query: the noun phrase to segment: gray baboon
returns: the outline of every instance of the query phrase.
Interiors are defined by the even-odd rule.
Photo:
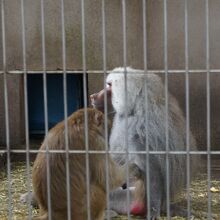
[[[128,148],[129,151],[146,151],[148,145],[150,151],[166,151],[167,147],[172,151],[186,151],[186,126],[184,116],[175,98],[169,93],[168,112],[168,116],[166,119],[165,88],[159,76],[155,74],[144,74],[143,72],[127,67],[126,70],[123,68],[115,68],[107,77],[107,94],[111,97],[112,103],[115,113],[110,138],[110,150],[124,151]],[[167,169],[166,154],[149,154],[149,164],[146,160],[146,154],[130,154],[128,158],[129,162],[137,165],[139,169],[137,173],[132,175],[137,176],[138,180],[135,185],[135,191],[131,193],[131,207],[126,207],[126,202],[122,200],[123,191],[118,190],[112,194],[112,203],[113,209],[122,213],[130,209],[131,213],[138,214],[146,214],[147,206],[146,180],[147,168],[149,168],[150,214],[152,219],[156,219],[162,211],[166,210]],[[186,155],[173,153],[168,155],[169,161],[169,182],[170,197],[172,202],[186,182]],[[93,107],[103,110],[101,103],[103,100],[103,90],[98,93],[90,96]],[[111,155],[117,163],[123,165],[126,161],[126,154],[113,154]],[[198,158],[190,158],[191,174],[193,175],[198,163]],[[190,150],[197,150],[195,140],[190,131]],[[177,209],[171,205],[171,215],[176,213]],[[182,216],[186,212],[181,212]]]

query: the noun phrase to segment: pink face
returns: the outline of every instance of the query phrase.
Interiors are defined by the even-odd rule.
[[[106,88],[98,92],[99,93],[95,93],[91,95],[90,96],[90,101],[92,106],[97,109],[103,112],[104,112],[105,98],[105,89],[106,89],[107,105],[108,111],[112,109],[112,102],[111,98],[112,94],[112,87],[111,83],[107,83]]]

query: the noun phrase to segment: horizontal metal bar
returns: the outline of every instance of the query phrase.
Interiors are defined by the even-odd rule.
[[[46,71],[47,74],[62,74],[65,72],[68,74],[82,74],[85,72],[82,70],[65,70],[67,71],[59,70],[50,70]],[[146,73],[150,74],[155,73],[164,73],[167,71],[163,70],[157,70],[151,69],[153,70],[146,70],[148,71],[142,70],[136,70],[135,73],[133,73],[127,72],[127,74]],[[189,73],[207,73],[207,70],[205,69],[192,69],[187,71]],[[174,69],[170,70],[167,70],[168,73],[186,73],[186,70],[184,69]],[[104,71],[102,70],[87,70],[86,73],[91,74],[104,74]],[[6,72],[8,73],[6,74],[24,74],[24,71],[22,70],[11,70]],[[26,71],[27,74],[43,74],[44,72],[43,70],[37,70],[33,71]],[[210,69],[209,73],[220,73],[220,69]],[[5,71],[0,71],[0,74],[3,74],[4,72]],[[108,70],[107,73],[109,73],[113,70]],[[113,72],[116,74],[122,72]]]
[[[96,150],[87,150],[89,151],[83,150],[70,150],[67,152],[75,154],[84,154],[87,152],[90,154],[106,154],[106,150],[94,151]],[[155,155],[162,154],[167,154],[186,155],[188,152],[188,151],[168,151],[170,152],[164,151],[149,151],[149,155],[150,154],[157,154]],[[45,153],[47,152],[52,153],[66,153],[66,150],[29,150],[30,153],[40,153],[38,152]],[[207,151],[189,151],[189,155],[190,154],[195,155],[206,155],[208,154]],[[148,152],[146,151],[128,151],[129,154],[147,154]],[[113,154],[126,154],[126,152],[124,151],[107,151],[108,153]],[[25,148],[24,150],[10,150],[11,153],[26,153],[26,152]],[[220,155],[220,151],[211,151],[210,154],[215,155]],[[0,153],[5,153],[8,151],[6,150],[0,150]]]

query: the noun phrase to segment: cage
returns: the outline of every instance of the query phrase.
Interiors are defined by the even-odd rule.
[[[218,94],[220,87],[219,68],[220,2],[216,0],[92,0],[53,0],[25,1],[1,0],[0,71],[0,173],[0,219],[28,219],[39,216],[39,208],[33,207],[30,194],[23,194],[32,191],[32,170],[37,154],[46,155],[44,171],[46,180],[48,220],[56,218],[52,205],[65,197],[65,214],[57,219],[91,219],[99,206],[105,209],[106,219],[150,219],[154,211],[151,206],[151,198],[155,199],[158,191],[163,190],[164,206],[161,210],[159,219],[220,219],[220,159],[219,135],[220,129],[220,107]],[[130,147],[129,104],[128,99],[136,90],[129,87],[130,66],[135,69],[134,74],[148,76],[154,74],[162,81],[158,84],[163,85],[163,95],[150,84],[146,83],[144,100],[148,103],[148,95],[155,89],[155,99],[151,102],[156,104],[156,110],[162,101],[164,113],[162,120],[155,121],[156,131],[158,126],[164,126],[164,139],[161,144],[165,147],[158,152],[155,146],[148,146],[147,138],[153,131],[147,129],[145,121],[150,121],[159,113],[153,111],[148,115],[148,104],[142,109],[145,113],[142,120],[144,143],[139,151],[136,147],[141,140],[134,132],[132,135],[138,139],[134,143],[134,148]],[[113,150],[111,145],[112,129],[116,129],[117,111],[110,109],[111,101],[108,97],[107,75],[116,67],[123,67],[119,74],[123,73],[125,78],[124,99],[119,101],[129,106],[124,111],[125,116],[124,129],[115,132],[124,137],[124,149]],[[90,95],[95,94],[104,88],[103,113],[104,126],[102,130],[103,145],[101,150],[90,149],[90,136],[89,111],[85,109],[90,106]],[[75,171],[71,170],[72,159],[78,155],[84,158],[83,173],[84,183],[76,191],[77,199],[85,210],[86,216],[76,217],[71,213],[78,212],[70,205],[76,201],[72,198],[71,177]],[[123,195],[117,194],[116,200],[112,202],[112,193],[111,184],[111,161],[114,155],[125,155],[125,162],[122,166],[125,171],[124,184],[122,188],[118,186]],[[82,137],[84,141],[83,149],[73,149],[69,137],[73,127],[69,127],[69,116],[80,108],[84,108],[82,131],[78,138]],[[53,137],[56,146],[62,145],[63,149],[51,149],[50,142],[43,142],[44,137],[50,137],[50,130],[63,119],[63,130],[62,144]],[[184,216],[172,215],[172,187],[178,184],[178,178],[185,175],[183,187],[178,192],[178,199],[174,202],[185,210]],[[181,113],[176,117],[183,119],[182,131],[176,124],[171,134],[169,121],[172,100],[176,100]],[[141,211],[132,212],[133,193],[139,186],[134,184],[136,180],[144,180]],[[98,173],[102,167],[104,174],[104,197],[97,193],[93,195],[93,169]],[[152,182],[151,174],[160,163],[165,185],[152,193],[150,186]],[[50,167],[50,155],[63,155],[62,165],[66,168],[62,170],[63,179],[56,175],[56,167]],[[134,164],[143,163],[147,169],[132,177],[133,155],[141,155]],[[170,147],[174,133],[185,139],[184,151],[175,144],[174,151]],[[201,157],[195,180],[191,178],[193,160],[198,156]],[[184,157],[183,172],[180,165],[171,169],[172,158]],[[89,160],[95,157],[104,159],[105,164],[95,169]],[[62,196],[51,202],[54,178],[57,179],[57,194]],[[191,150],[191,133],[195,138],[198,150]],[[151,163],[153,157],[162,159],[164,163],[157,162]],[[126,207],[126,211],[119,209],[122,204]],[[94,209],[93,196],[97,197]],[[158,137],[158,133],[153,133],[152,138]],[[65,179],[66,186],[62,189],[62,184]],[[114,124],[109,127],[108,119]],[[132,112],[132,117],[140,113]],[[85,189],[80,195],[81,188]],[[97,136],[91,140],[96,141]],[[44,145],[45,149],[39,149]],[[93,163],[99,163],[99,159]]]

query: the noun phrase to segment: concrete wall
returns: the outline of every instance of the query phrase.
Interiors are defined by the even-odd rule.
[[[102,68],[102,29],[101,0],[92,0],[94,1],[85,0],[85,7],[86,57],[86,63],[87,69],[98,69]],[[53,70],[58,68],[62,68],[62,46],[61,23],[61,11],[60,0],[47,0],[45,3],[45,24],[46,58],[47,69]],[[67,69],[82,69],[82,54],[81,9],[80,1],[76,0],[75,1],[65,0],[65,26],[66,42],[67,64]],[[25,1],[25,18],[27,49],[27,65],[28,69],[37,70],[42,70],[42,52],[41,29],[41,20],[40,1]],[[22,42],[20,1],[6,0],[6,14],[7,62],[8,69],[22,69]],[[122,26],[121,3],[117,0],[110,0],[106,2],[106,21],[107,59],[109,67],[122,65],[123,59]],[[127,27],[128,63],[136,66],[141,64],[142,57],[142,52],[141,19],[141,5],[139,0],[129,0],[127,3]]]
[[[99,70],[103,68],[102,31],[102,16],[101,12],[102,0],[85,0],[85,19],[86,63],[86,68],[90,70]],[[62,42],[61,9],[60,0],[47,0],[44,7],[45,19],[46,70],[55,70],[63,68],[62,57]],[[82,46],[81,1],[77,0],[73,1],[69,0],[64,0],[65,14],[66,53],[66,67],[70,70],[80,70],[83,68],[82,63]],[[27,70],[42,70],[42,46],[41,23],[41,14],[40,1],[33,0],[25,1],[24,13],[25,21],[26,50]],[[21,11],[20,1],[8,0],[5,3],[6,39],[6,48],[7,70],[16,70],[23,69],[22,44]],[[122,15],[121,14],[122,10],[120,1],[116,0],[108,0],[106,3],[106,33],[107,67],[111,68],[123,65]],[[127,62],[134,67],[138,67],[142,62],[142,35],[138,34],[142,31],[142,18],[140,13],[141,5],[139,0],[129,0],[127,3],[127,52],[128,50]],[[21,123],[18,118],[21,112],[24,112],[23,105],[23,95],[19,96],[22,84],[19,84],[20,76],[13,76],[16,80],[9,78],[9,84],[14,86],[9,88],[9,98],[16,101],[11,103],[10,117],[13,122],[10,128],[10,141],[15,145],[25,138],[22,134],[17,138],[16,133],[20,131]],[[98,76],[93,74],[89,76],[89,94],[103,86],[103,79],[102,74]],[[4,142],[4,133],[5,129],[4,122],[4,112],[0,109],[0,124],[4,125],[0,131],[0,142]],[[3,101],[3,93],[0,93],[0,101]],[[2,67],[2,53],[0,55],[0,64]],[[2,51],[2,44],[0,44],[0,50]],[[2,84],[0,89],[2,92]]]
[[[24,113],[23,92],[23,80],[22,76],[9,75],[7,78],[8,98],[9,123],[9,137],[10,145],[14,147],[16,147],[18,143],[23,143],[24,139],[25,130],[24,127]],[[6,127],[5,122],[6,124],[5,115],[5,105],[4,94],[3,75],[0,75],[0,107],[1,105],[0,112],[0,149],[4,149],[5,148],[6,138]]]
[[[205,1],[196,0],[192,0],[188,2],[188,28],[189,50],[189,69],[206,69],[206,42]],[[168,69],[185,69],[185,54],[184,11],[184,1],[168,0],[168,54]],[[206,149],[207,138],[206,140],[207,127],[206,120],[207,114],[206,109],[206,73],[195,73],[190,75],[189,86],[190,84],[190,115],[191,127],[197,138],[198,143],[202,149]],[[164,24],[163,1],[159,0],[150,0],[148,3],[148,60],[149,68],[154,69],[164,69]],[[219,41],[220,37],[220,2],[217,0],[209,0],[209,17],[210,49],[210,68],[216,69],[220,69],[219,61],[220,57],[220,45]],[[210,75],[211,97],[211,141],[212,149],[220,149],[220,118],[219,114],[220,110],[220,99],[219,95],[220,89],[220,77],[219,73],[213,73]],[[185,80],[184,75],[170,74],[169,89],[178,99],[183,109],[185,109]]]
[[[86,66],[88,70],[99,70],[103,68],[101,0],[85,0]],[[190,0],[189,6],[189,69],[204,69],[206,66],[206,56],[205,1],[197,0]],[[148,67],[151,69],[164,69],[164,39],[163,0],[147,0],[147,23],[148,39],[147,43],[148,57]],[[184,1],[168,0],[168,69],[185,69],[184,26]],[[45,3],[45,27],[46,49],[46,64],[48,70],[62,69],[62,46],[61,23],[61,13],[60,0],[47,0]],[[78,70],[82,69],[82,54],[81,9],[80,1],[76,0],[65,0],[65,27],[66,41],[67,69],[73,70]],[[123,66],[122,12],[121,1],[117,0],[106,0],[106,34],[107,68],[111,69],[117,66]],[[28,70],[42,70],[41,14],[40,7],[40,1],[30,0],[25,2],[25,25],[27,48],[27,66]],[[192,129],[196,135],[200,148],[206,149],[206,76],[204,73],[190,74],[190,118]],[[135,68],[143,68],[143,56],[142,1],[138,0],[127,0],[126,16],[127,20],[127,64]],[[22,69],[22,41],[20,3],[19,1],[5,0],[6,26],[7,66],[7,70]],[[219,41],[220,33],[220,2],[217,0],[210,0],[210,68],[219,68],[220,45]],[[220,79],[218,74],[211,74],[211,142],[214,149],[219,149],[220,139],[220,117],[218,113],[220,111],[219,96],[217,95],[220,89]],[[171,74],[169,77],[169,89],[178,99],[183,110],[185,109],[185,86],[184,75]],[[91,74],[89,77],[89,93],[93,93],[103,87],[103,79],[102,74]],[[23,106],[22,96],[19,97],[11,92],[12,99],[16,99],[20,106],[16,105],[11,109],[10,117],[16,117],[18,112],[22,113]],[[21,126],[19,121],[14,120],[11,135]],[[20,91],[22,84],[13,83],[13,91]],[[2,117],[2,111],[0,111],[0,124],[4,124],[4,117]],[[3,96],[0,93],[0,105]],[[0,59],[0,64],[2,64],[2,59]],[[2,136],[3,129],[0,134]]]

